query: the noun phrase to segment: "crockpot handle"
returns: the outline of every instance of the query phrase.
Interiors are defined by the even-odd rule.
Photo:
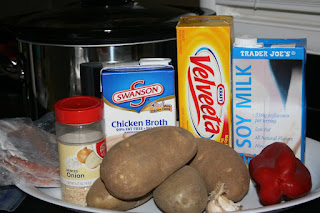
[[[109,6],[118,6],[131,4],[135,1],[133,0],[81,0],[81,6],[84,7],[92,7]]]

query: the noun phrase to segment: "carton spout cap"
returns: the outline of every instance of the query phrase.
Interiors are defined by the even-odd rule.
[[[242,47],[255,48],[263,47],[263,43],[257,43],[257,38],[256,38],[249,36],[242,36],[240,37],[236,37],[235,40],[234,46],[238,47]]]

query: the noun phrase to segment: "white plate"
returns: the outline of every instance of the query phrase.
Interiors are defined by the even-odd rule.
[[[307,138],[306,143],[306,165],[310,171],[312,178],[312,183],[313,185],[310,193],[304,197],[274,205],[263,207],[259,202],[258,196],[252,184],[251,183],[249,191],[245,198],[240,202],[243,206],[243,210],[240,212],[265,212],[277,210],[280,210],[304,203],[320,197],[320,171],[319,167],[320,157],[320,143],[312,139]],[[107,210],[95,208],[79,206],[79,205],[69,203],[61,200],[61,193],[60,188],[37,188],[32,186],[24,185],[18,185],[16,186],[26,193],[44,201],[78,211],[106,213],[116,212],[118,211]],[[129,211],[130,212],[137,212],[141,213],[148,212],[160,213],[161,212],[155,205],[152,199],[143,205]]]

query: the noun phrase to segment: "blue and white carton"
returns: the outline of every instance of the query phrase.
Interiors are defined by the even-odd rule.
[[[107,150],[109,150],[114,144],[127,137],[137,132],[160,126],[176,126],[176,109],[175,86],[175,71],[173,67],[170,63],[171,59],[161,58],[146,58],[140,60],[138,64],[130,63],[122,63],[118,65],[102,69],[101,78],[103,99],[104,103],[104,111],[105,129],[107,137]]]
[[[244,159],[248,164],[250,159],[260,153],[264,147],[274,142],[282,142],[287,144],[294,152],[297,158],[304,162],[305,158],[306,122],[305,72],[306,56],[306,39],[265,39],[243,38],[236,38],[232,55],[232,64],[233,118],[233,147]]]

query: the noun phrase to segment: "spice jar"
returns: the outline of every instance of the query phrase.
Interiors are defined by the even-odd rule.
[[[86,194],[95,180],[100,177],[100,164],[106,152],[106,146],[104,130],[103,109],[103,101],[99,98],[88,96],[76,96],[60,100],[55,104],[56,130],[56,136],[57,140],[60,166],[60,173],[61,183],[62,199],[69,202],[85,206],[86,204]]]

